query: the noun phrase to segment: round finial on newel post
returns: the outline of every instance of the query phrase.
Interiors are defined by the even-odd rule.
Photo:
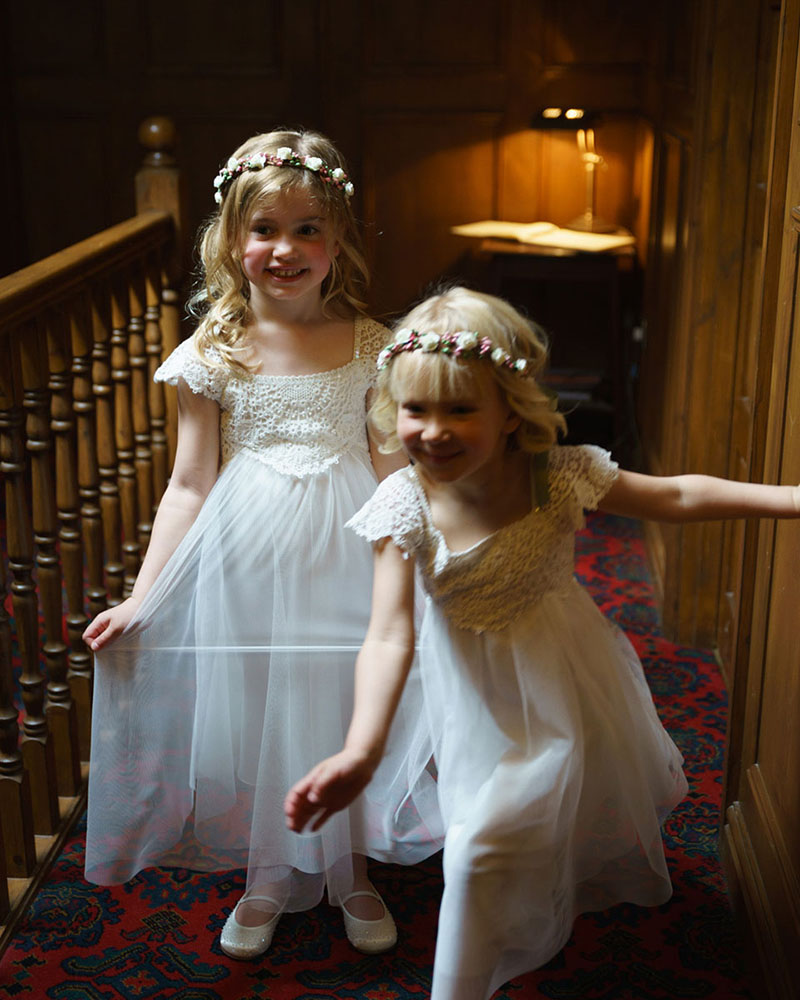
[[[135,179],[136,214],[154,210],[168,213],[172,216],[175,226],[175,241],[166,266],[167,271],[175,281],[183,274],[188,260],[188,248],[186,244],[186,223],[188,218],[185,186],[173,152],[177,139],[177,129],[172,119],[164,116],[152,116],[143,120],[138,129],[138,139],[147,152]]]
[[[165,116],[152,116],[143,120],[138,130],[138,137],[140,144],[148,150],[143,163],[148,166],[172,166],[175,162],[173,151],[176,139],[176,128],[173,120]]]

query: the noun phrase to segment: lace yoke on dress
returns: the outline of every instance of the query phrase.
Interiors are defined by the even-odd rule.
[[[273,375],[232,371],[229,367],[206,364],[195,349],[192,338],[179,345],[155,373],[155,379],[175,385],[181,377],[192,390],[217,401],[221,410],[220,430],[222,461],[227,462],[241,451],[246,451],[280,473],[300,477],[318,474],[337,462],[344,454],[358,452],[367,454],[365,396],[375,381],[377,356],[388,338],[388,330],[374,320],[361,317],[355,321],[354,355],[350,362],[333,370],[305,375]],[[213,349],[206,352],[211,361],[220,359]]]
[[[451,552],[443,537],[433,523],[425,494],[412,466],[401,470],[381,482],[372,498],[347,524],[370,542],[390,536],[400,549],[416,558],[426,592],[454,625],[474,632],[497,631],[513,623],[528,608],[546,594],[565,591],[572,586],[574,571],[574,532],[583,525],[583,509],[595,509],[617,476],[617,466],[606,451],[594,445],[555,447],[549,452],[548,475],[550,496],[547,505],[506,526],[462,552]]]

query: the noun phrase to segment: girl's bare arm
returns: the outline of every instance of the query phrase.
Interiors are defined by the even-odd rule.
[[[175,461],[169,483],[161,500],[154,520],[150,542],[130,598],[122,603],[99,614],[89,625],[83,634],[84,641],[96,652],[120,634],[130,621],[143,598],[195,519],[218,474],[219,462],[219,408],[217,402],[192,392],[181,379],[178,388],[178,436]]]
[[[651,520],[681,522],[751,517],[766,517],[785,518],[800,517],[800,486],[780,486],[745,483],[702,475],[683,475],[667,477],[650,476],[621,470],[617,479],[598,505],[600,509],[609,513]]]
[[[386,740],[414,654],[414,577],[413,560],[404,558],[400,550],[387,538],[376,545],[372,613],[366,637],[356,661],[354,712],[343,750],[318,764],[288,792],[285,802],[287,825],[298,833],[315,816],[312,829],[316,830],[335,812],[349,805],[369,782],[382,756]]]

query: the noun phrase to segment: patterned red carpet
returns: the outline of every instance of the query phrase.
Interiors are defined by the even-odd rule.
[[[391,954],[363,957],[349,947],[338,910],[323,904],[311,912],[282,917],[270,953],[251,963],[229,960],[219,949],[218,933],[244,887],[243,871],[206,875],[180,870],[149,870],[122,887],[91,886],[83,880],[83,827],[72,837],[12,943],[0,959],[0,996],[60,1000],[217,1000],[222,997],[237,1000],[414,1000],[428,997],[441,883],[439,857],[416,867],[373,866],[373,880],[388,901],[398,923],[400,943]],[[742,982],[741,952],[729,906],[717,852],[726,703],[719,673],[711,653],[674,646],[660,635],[638,525],[625,519],[594,515],[579,539],[578,574],[605,612],[624,627],[642,657],[662,719],[685,756],[691,793],[666,824],[665,839],[674,886],[674,898],[658,909],[646,910],[630,905],[578,919],[571,941],[548,965],[505,986],[496,1000],[674,1000],[725,1000],[750,996]]]

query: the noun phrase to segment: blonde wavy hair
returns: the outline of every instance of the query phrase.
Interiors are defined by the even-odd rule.
[[[256,210],[272,205],[286,192],[302,191],[320,204],[322,213],[329,222],[328,237],[331,243],[331,269],[322,284],[322,309],[325,316],[342,318],[365,313],[366,304],[364,299],[369,278],[358,226],[349,198],[339,188],[323,182],[315,172],[307,169],[267,164],[263,169],[243,173],[230,183],[218,209],[200,231],[198,242],[200,265],[199,279],[188,305],[189,313],[200,320],[194,339],[195,348],[208,364],[207,348],[213,347],[227,365],[239,370],[248,370],[239,358],[246,330],[252,319],[249,301],[249,284],[242,270],[241,257],[249,222]],[[251,137],[232,154],[236,159],[260,153],[275,154],[280,147],[291,147],[298,155],[319,157],[332,170],[338,168],[348,172],[344,159],[328,137],[313,131],[280,129]],[[337,255],[332,252],[334,242],[338,248]]]
[[[489,370],[512,411],[522,419],[520,425],[509,437],[509,445],[531,453],[548,450],[566,430],[565,417],[556,410],[556,397],[542,388],[538,380],[547,364],[547,339],[543,330],[523,316],[507,302],[494,296],[455,286],[427,298],[396,323],[395,329],[413,329],[423,333],[449,334],[474,330],[516,359],[525,359],[528,363],[525,377],[487,359],[461,360],[448,353],[416,351],[397,354],[379,374],[375,399],[369,411],[369,420],[382,441],[380,450],[390,454],[402,447],[396,431],[398,403],[410,383],[436,400],[473,387],[479,366]]]

